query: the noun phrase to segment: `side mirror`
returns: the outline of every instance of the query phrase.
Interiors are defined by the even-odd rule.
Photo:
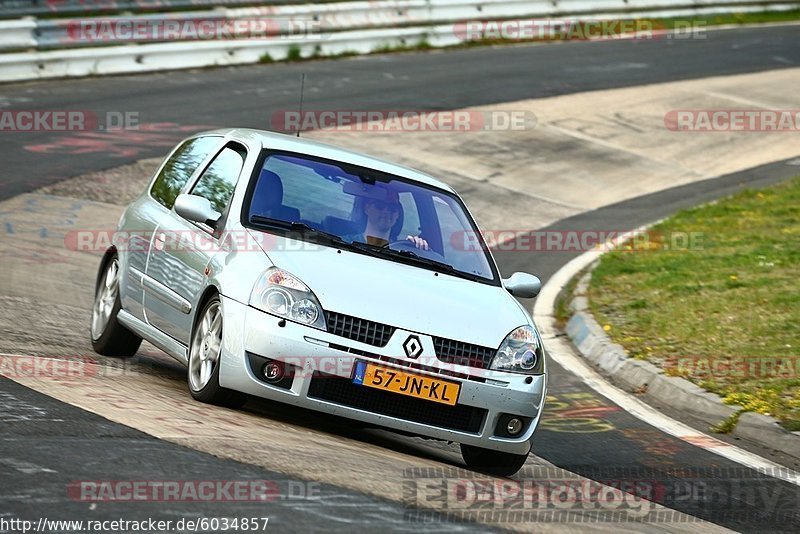
[[[503,280],[503,284],[506,290],[513,296],[521,298],[534,298],[539,294],[542,285],[540,279],[536,276],[529,274],[520,272],[516,272],[508,278]]]
[[[182,194],[177,197],[174,205],[176,213],[180,216],[190,221],[206,224],[213,228],[220,219],[221,214],[213,209],[209,200],[199,196],[186,194]]]

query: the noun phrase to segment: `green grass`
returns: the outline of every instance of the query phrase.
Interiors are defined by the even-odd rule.
[[[631,250],[618,250],[604,255],[592,276],[589,292],[591,309],[615,341],[622,344],[632,356],[660,365],[669,376],[682,376],[723,397],[725,403],[778,418],[788,430],[800,430],[800,176],[792,181],[759,191],[748,190],[719,202],[683,211],[651,229],[648,240],[627,245]],[[675,232],[697,232],[702,244],[695,247],[670,247]]]
[[[735,427],[738,422],[740,417],[744,410],[740,410],[731,415],[730,417],[716,425],[713,426],[709,429],[714,432],[726,434],[730,433]]]
[[[403,43],[394,45],[385,44],[374,48],[371,52],[371,54],[379,54],[396,53],[418,51],[425,51],[433,48],[425,36],[414,44],[407,44]]]
[[[698,29],[706,26],[754,24],[788,22],[800,20],[800,8],[788,10],[749,12],[728,12],[703,15],[683,16],[664,18],[650,18],[646,17],[638,19],[652,22],[655,28],[660,28],[672,30],[677,28],[681,30],[687,22],[695,24]]]
[[[302,60],[302,52],[300,46],[293,43],[287,50],[286,61],[292,62]]]
[[[564,329],[571,316],[570,304],[575,296],[575,290],[578,283],[585,274],[585,269],[575,276],[569,281],[564,289],[559,295],[556,302],[555,311],[556,325],[560,328]]]
[[[711,14],[687,19],[690,20],[703,21],[710,26],[718,25],[745,24],[772,23],[795,21],[800,19],[800,8],[791,10],[754,12],[736,13],[738,12]],[[667,28],[673,28],[675,20],[686,20],[679,17],[661,20],[668,24]]]

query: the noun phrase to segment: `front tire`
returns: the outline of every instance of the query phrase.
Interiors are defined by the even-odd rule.
[[[460,444],[462,456],[468,467],[477,471],[499,476],[510,476],[516,473],[524,464],[528,457],[528,453],[521,455],[486,449],[464,444]]]
[[[127,358],[136,354],[142,342],[142,338],[133,333],[118,322],[117,317],[121,307],[119,291],[120,276],[119,259],[115,253],[104,265],[97,282],[91,320],[90,332],[93,349],[99,354]]]
[[[206,303],[201,312],[193,333],[189,351],[188,384],[190,392],[193,398],[201,402],[234,408],[238,408],[246,402],[247,398],[244,394],[235,391],[220,387],[219,380],[220,361],[222,350],[223,316],[221,302],[218,296],[214,296]]]

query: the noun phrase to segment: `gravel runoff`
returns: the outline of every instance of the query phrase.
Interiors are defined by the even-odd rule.
[[[124,206],[134,200],[143,190],[152,177],[163,158],[151,158],[141,160],[134,163],[114,168],[82,175],[39,189],[36,193],[88,200]]]

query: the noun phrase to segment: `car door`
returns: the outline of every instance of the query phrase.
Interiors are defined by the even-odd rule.
[[[149,323],[187,346],[190,340],[194,304],[204,287],[205,270],[211,259],[221,248],[218,238],[221,232],[207,225],[186,220],[178,215],[174,209],[164,214],[154,236],[148,259],[144,284],[147,319]],[[243,167],[247,154],[245,146],[229,141],[210,161],[187,192],[208,199],[216,211],[223,214],[218,225],[218,229],[223,229],[229,204]]]
[[[202,164],[214,154],[222,142],[222,136],[201,136],[183,141],[172,152],[159,168],[147,194],[139,198],[125,213],[120,229],[127,238],[127,246],[120,247],[121,271],[121,299],[123,308],[141,320],[145,320],[143,281],[145,275],[148,255],[154,233],[163,218],[172,208],[176,198]]]

